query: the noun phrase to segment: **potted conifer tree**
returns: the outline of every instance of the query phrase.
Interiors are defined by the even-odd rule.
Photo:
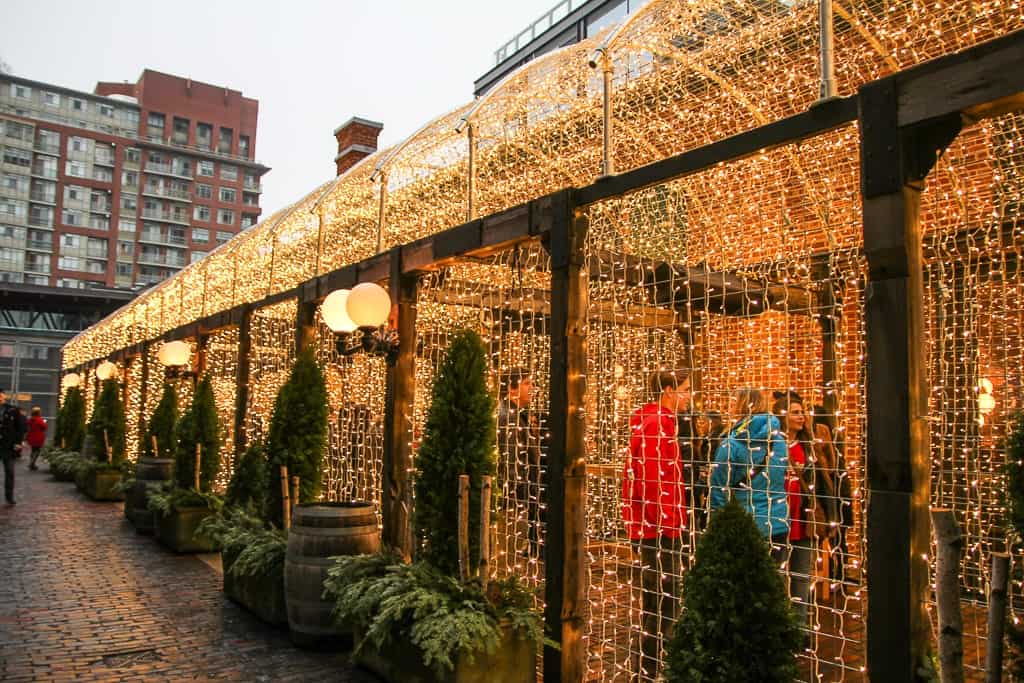
[[[125,451],[126,418],[118,383],[115,379],[104,380],[87,429],[87,434],[96,445],[95,460],[79,468],[76,477],[76,483],[81,491],[95,501],[117,501],[124,500],[124,494],[119,485],[122,479]]]
[[[410,565],[386,554],[338,558],[328,573],[325,591],[335,599],[337,619],[356,628],[357,638],[355,660],[390,681],[456,681],[534,682],[537,645],[544,639],[541,618],[533,608],[533,596],[513,578],[484,583],[478,575],[462,581],[459,563],[457,483],[461,474],[469,477],[471,513],[469,517],[470,558],[478,558],[480,533],[479,508],[483,478],[495,472],[496,452],[495,402],[487,384],[487,354],[479,335],[466,329],[455,334],[435,379],[430,406],[416,462],[414,528],[421,555]]]
[[[699,681],[706,683],[731,683],[735,681],[757,681],[765,683],[788,683],[797,677],[795,653],[800,645],[800,634],[779,569],[771,559],[768,545],[750,514],[732,499],[725,507],[712,514],[707,530],[697,545],[695,563],[684,579],[683,600],[685,607],[667,647],[665,679],[668,683]]]
[[[59,412],[53,441],[54,447],[46,451],[46,459],[51,473],[57,481],[74,481],[76,472],[81,463],[81,452],[86,428],[84,395],[79,387],[72,387],[67,390]]]
[[[155,513],[154,523],[158,540],[176,552],[213,552],[217,550],[216,543],[207,536],[195,533],[202,521],[219,510],[222,503],[220,497],[213,493],[213,487],[221,467],[220,452],[221,441],[214,394],[209,376],[204,376],[196,388],[192,404],[177,424],[174,475],[170,488],[162,491],[150,491],[148,507]]]
[[[177,393],[172,383],[166,383],[158,403],[147,425],[141,430],[140,443],[140,457],[136,466],[135,480],[124,486],[127,492],[125,508],[125,515],[140,533],[153,533],[154,518],[148,507],[149,492],[160,488],[172,478],[175,452],[175,431],[178,417],[177,410]]]

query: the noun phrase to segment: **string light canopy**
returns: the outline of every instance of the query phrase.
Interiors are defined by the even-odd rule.
[[[336,350],[339,355],[347,356],[360,352],[391,357],[398,350],[397,335],[392,331],[381,329],[390,315],[392,304],[387,291],[375,283],[361,283],[351,290],[337,290],[328,295],[321,304],[321,315],[325,323],[336,335]],[[353,333],[358,329],[360,333],[359,341],[353,341]]]
[[[97,378],[101,381],[106,381],[115,378],[117,375],[117,366],[108,360],[105,360],[97,367],[96,372]]]

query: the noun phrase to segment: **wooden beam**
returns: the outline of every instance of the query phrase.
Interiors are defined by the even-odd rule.
[[[898,94],[898,126],[905,127],[952,114],[964,114],[973,119],[985,118],[1024,108],[1024,30],[1019,30],[965,50],[926,62],[883,79],[893,81]]]
[[[549,412],[550,440],[546,469],[547,525],[545,556],[545,622],[547,631],[560,643],[561,651],[547,646],[544,653],[544,681],[582,682],[585,670],[584,625],[585,543],[584,493],[585,489],[584,400],[586,368],[586,332],[587,286],[585,249],[587,222],[586,216],[574,216],[567,191],[552,198],[545,208],[551,219],[548,245],[552,264],[551,299]]]
[[[402,250],[392,250],[389,290],[397,303],[397,326],[399,345],[397,356],[387,367],[381,507],[384,546],[397,550],[407,560],[411,559],[414,551],[411,524],[412,491],[409,475],[412,465],[412,414],[415,397],[416,319],[416,307],[419,279],[417,275],[403,273]]]
[[[852,122],[857,116],[857,97],[849,97],[829,100],[806,111],[639,168],[619,175],[600,178],[593,184],[575,192],[574,203],[581,206],[602,201],[699,172],[720,163],[742,159],[767,150],[821,134]]]

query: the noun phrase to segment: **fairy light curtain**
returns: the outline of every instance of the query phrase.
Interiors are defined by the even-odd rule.
[[[1008,549],[1004,501],[1005,429],[1011,415],[1024,406],[1024,345],[1021,341],[1024,330],[1024,282],[1019,264],[1024,246],[1024,115],[1016,114],[989,120],[965,130],[938,161],[922,196],[922,227],[925,232],[926,301],[925,306],[929,383],[929,423],[931,430],[932,505],[954,509],[966,543],[960,575],[964,600],[965,668],[979,675],[984,669],[990,554]],[[1024,593],[1020,581],[1014,581],[1010,590],[1016,598]],[[1018,569],[1024,559],[1016,553],[1011,560]],[[937,611],[930,605],[934,624]]]
[[[263,441],[268,433],[275,400],[281,386],[286,382],[295,358],[295,330],[298,303],[294,298],[279,303],[259,308],[253,312],[250,326],[251,342],[249,357],[249,391],[245,422],[247,443],[252,444]]]
[[[143,366],[145,361],[143,356],[135,356],[128,359],[125,367],[121,368],[122,376],[125,383],[125,404],[126,432],[125,436],[126,456],[130,461],[134,462],[138,459],[141,435],[140,430],[140,419],[142,412],[143,384]]]
[[[205,361],[205,374],[210,378],[215,400],[221,440],[221,468],[215,486],[218,490],[225,490],[234,470],[234,431],[237,390],[239,339],[238,328],[232,326],[215,331],[206,338],[204,347]]]

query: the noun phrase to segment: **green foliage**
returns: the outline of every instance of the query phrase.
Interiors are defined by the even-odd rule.
[[[1006,488],[1004,496],[1007,513],[1007,521],[1015,538],[1010,541],[1014,551],[1019,551],[1024,540],[1024,412],[1017,412],[1008,423],[1005,447],[1006,457]],[[1007,669],[1015,680],[1024,680],[1024,624],[1018,625],[1011,620],[1006,621],[1006,632],[1009,648]],[[1019,569],[1015,569],[1015,579],[1020,580]]]
[[[459,475],[468,474],[470,478],[470,511],[480,510],[481,477],[495,473],[495,451],[496,429],[494,414],[494,399],[487,385],[487,354],[479,335],[474,331],[462,330],[455,333],[435,380],[423,437],[416,459],[414,527],[422,544],[422,559],[450,576],[458,573],[458,499],[457,495]],[[479,514],[470,514],[469,525],[470,558],[479,558]]]
[[[185,489],[195,488],[195,467],[196,445],[201,446],[200,476],[200,491],[209,493],[221,468],[220,451],[220,429],[212,385],[208,376],[204,376],[197,386],[192,404],[179,421],[176,428],[175,479],[177,487]]]
[[[455,659],[460,653],[472,660],[474,654],[482,652],[493,653],[499,644],[501,635],[499,622],[509,622],[520,637],[542,641],[543,629],[540,617],[531,609],[533,597],[513,579],[492,583],[486,594],[476,582],[462,583],[423,561],[406,566],[397,556],[379,555],[337,557],[324,582],[324,595],[335,599],[335,619],[341,624],[362,626],[366,634],[357,649],[371,642],[380,650],[393,640],[410,642],[423,653],[424,663],[441,674],[454,668]]]
[[[126,418],[119,384],[114,378],[103,381],[88,427],[88,434],[93,437],[99,455],[97,459],[103,462],[111,462],[117,466],[123,461],[125,452]]]
[[[142,457],[151,458],[173,458],[175,453],[175,430],[178,419],[177,400],[177,394],[173,385],[165,382],[160,399],[143,434],[141,446]],[[159,452],[154,453],[153,446],[153,439],[155,435]]]
[[[261,520],[249,511],[241,508],[233,508],[225,506],[219,514],[208,517],[201,523],[197,533],[212,539],[226,552],[239,553],[228,571],[235,576],[262,576],[283,571],[287,546],[287,532],[273,528],[266,528]]]
[[[67,390],[64,401],[58,413],[58,420],[54,436],[53,443],[57,446],[70,451],[81,452],[85,435],[85,401],[81,388],[74,387]]]
[[[64,478],[75,477],[79,469],[87,465],[89,461],[84,458],[77,452],[52,449],[46,453],[50,471],[59,476]]]
[[[769,549],[752,517],[733,499],[727,506],[712,514],[708,528],[696,549],[695,565],[684,578],[684,610],[668,646],[665,677],[667,682],[722,683],[745,680],[767,683],[792,681],[798,675],[794,654],[800,643],[800,635],[781,576],[770,557]]]
[[[226,506],[236,506],[255,510],[259,509],[266,497],[268,483],[266,478],[265,451],[262,444],[254,443],[248,447],[235,463],[235,468],[226,491],[225,502]]]
[[[282,527],[282,504],[281,491],[278,485],[281,465],[287,465],[289,476],[300,476],[300,503],[311,503],[319,499],[321,484],[321,459],[326,446],[328,400],[323,373],[316,362],[312,350],[307,349],[299,355],[286,383],[282,386],[276,398],[266,445],[265,496],[264,518],[277,527]]]
[[[221,510],[223,503],[222,499],[214,493],[198,492],[192,489],[171,488],[165,485],[164,487],[150,490],[147,497],[147,508],[151,511],[165,516],[176,510],[203,507],[217,512]]]

